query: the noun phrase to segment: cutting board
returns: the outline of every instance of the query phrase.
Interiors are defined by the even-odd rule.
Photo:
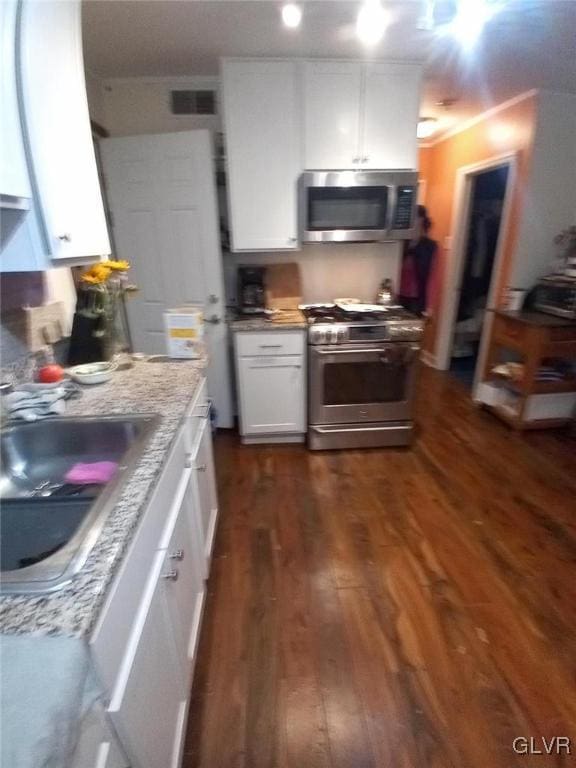
[[[265,286],[266,306],[270,309],[288,310],[297,309],[298,305],[302,303],[302,291],[300,269],[298,263],[282,263],[278,264],[271,264],[266,266],[265,281]]]

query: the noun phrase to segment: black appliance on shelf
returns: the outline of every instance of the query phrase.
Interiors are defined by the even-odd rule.
[[[238,266],[238,286],[237,301],[239,313],[244,314],[253,315],[264,314],[266,305],[265,288],[265,282],[266,268],[262,266],[246,266]]]

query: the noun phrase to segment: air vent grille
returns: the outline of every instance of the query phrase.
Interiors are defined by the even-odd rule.
[[[212,90],[171,90],[171,110],[173,115],[212,115],[216,114],[216,93]]]

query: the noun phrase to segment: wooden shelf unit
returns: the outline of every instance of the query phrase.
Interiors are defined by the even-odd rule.
[[[508,387],[520,396],[518,414],[513,413],[509,407],[498,405],[484,405],[514,429],[536,429],[556,427],[569,423],[571,418],[526,419],[528,398],[533,395],[545,394],[576,393],[576,376],[559,381],[541,381],[537,379],[537,374],[545,358],[558,358],[571,361],[576,360],[576,323],[552,316],[533,312],[513,312],[496,310],[494,316],[490,339],[482,376],[482,382],[489,383],[503,379],[492,372],[498,363],[500,350],[507,349],[517,353],[523,357],[524,373],[522,380],[517,381],[507,380]]]

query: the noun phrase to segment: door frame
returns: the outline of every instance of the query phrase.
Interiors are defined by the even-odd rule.
[[[461,284],[464,269],[466,238],[472,195],[472,180],[479,174],[505,165],[509,167],[503,204],[502,214],[486,307],[486,318],[481,331],[479,352],[475,370],[473,391],[475,388],[486,350],[492,316],[490,310],[496,309],[497,290],[502,272],[504,252],[504,245],[510,226],[512,202],[517,180],[518,152],[514,151],[496,155],[479,162],[460,167],[457,172],[456,177],[454,198],[455,202],[451,225],[451,244],[452,258],[449,259],[441,314],[439,320],[439,329],[436,359],[436,367],[442,370],[449,370],[459,295],[458,288]]]

